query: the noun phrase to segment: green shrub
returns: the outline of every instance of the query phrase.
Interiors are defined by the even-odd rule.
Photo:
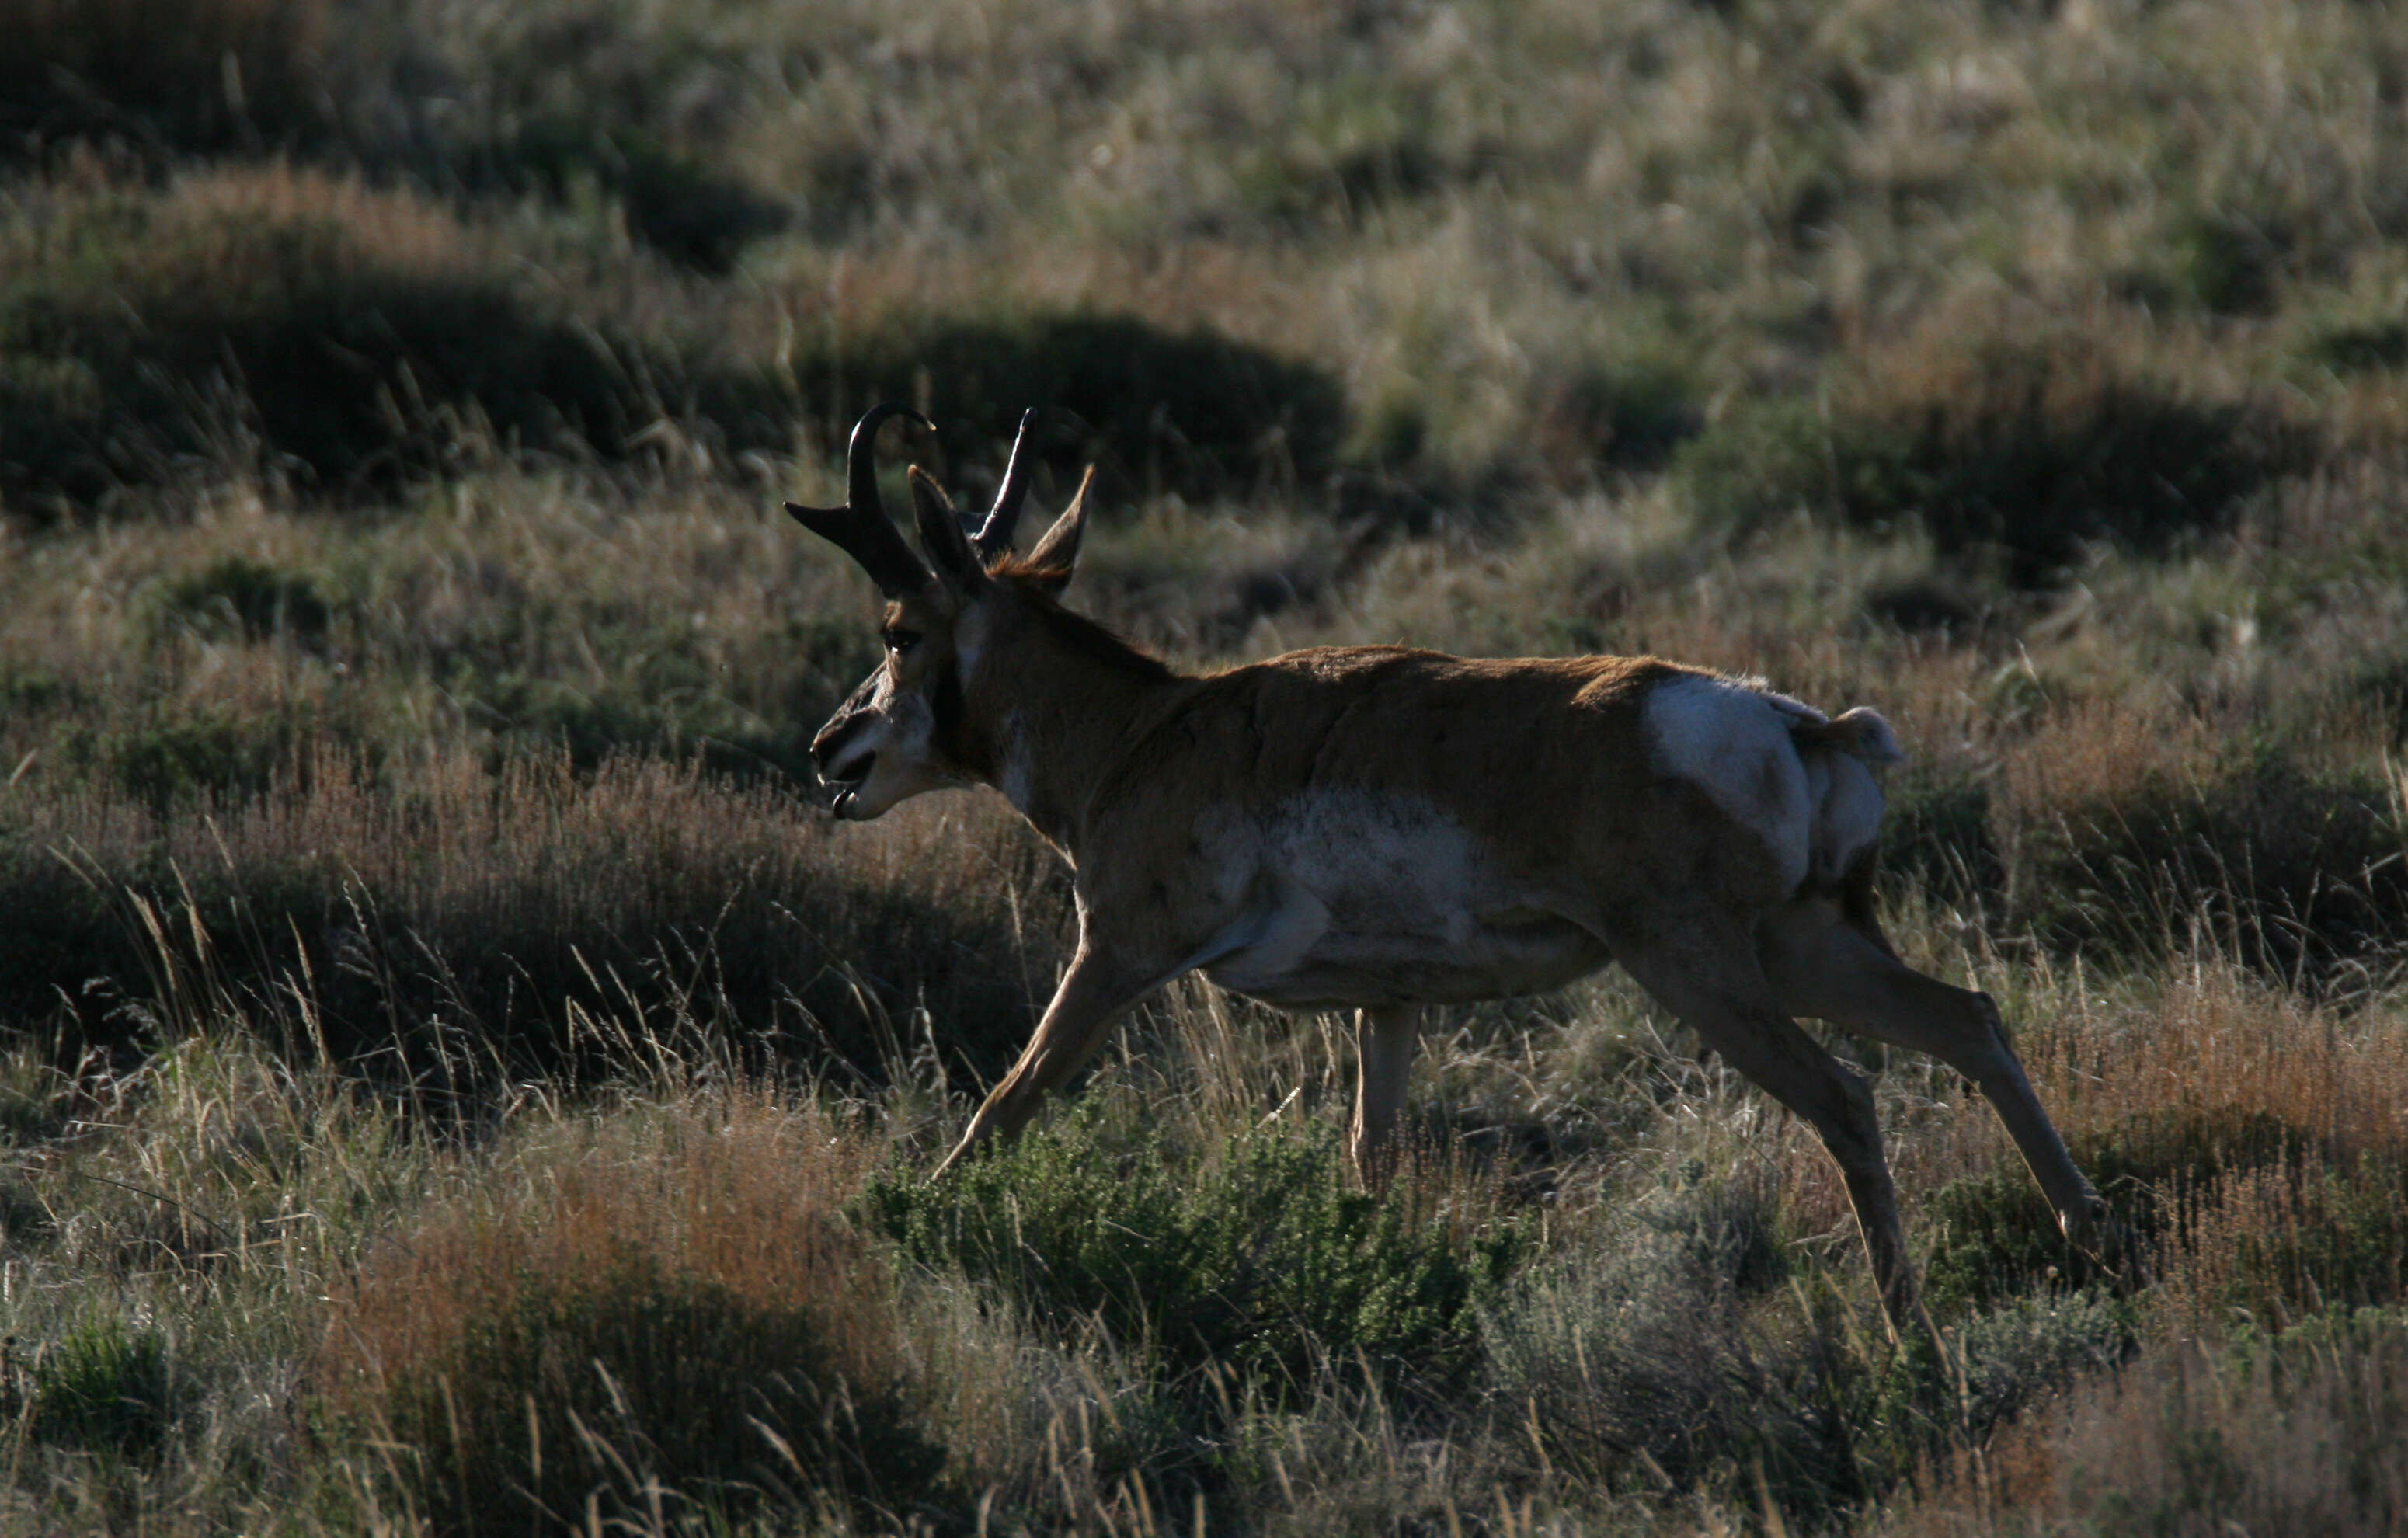
[[[99,727],[77,726],[64,737],[62,753],[66,763],[99,778],[158,815],[210,798],[240,800],[261,795],[311,738],[314,725],[298,712],[280,712],[253,714],[223,707],[211,707],[196,712]]]
[[[1167,1375],[1197,1371],[1217,1362],[1281,1383],[1304,1384],[1323,1365],[1349,1372],[1359,1359],[1390,1381],[1439,1390],[1462,1383],[1479,1358],[1477,1311],[1527,1252],[1530,1240],[1518,1223],[1498,1219],[1460,1233],[1399,1193],[1382,1200],[1354,1189],[1334,1133],[1254,1133],[1238,1138],[1201,1166],[1174,1168],[1158,1141],[1114,1139],[1084,1105],[1049,1128],[973,1161],[934,1186],[907,1173],[869,1186],[861,1211],[917,1264],[961,1269],[1042,1321],[1095,1316],[1122,1342],[1152,1349]]]
[[[1798,1288],[1804,1316],[1779,1324],[1748,1304],[1749,1271],[1724,1244],[1699,1242],[1744,1213],[1748,1228],[1771,1232],[1770,1193],[1705,1186],[1664,1194],[1641,1204],[1630,1233],[1596,1253],[1534,1272],[1485,1320],[1496,1390],[1527,1416],[1550,1460],[1616,1491],[1695,1493],[1758,1511],[1769,1499],[1788,1521],[1815,1527],[1864,1509],[1949,1447],[1985,1442],[1999,1426],[2082,1373],[2123,1361],[2136,1342],[2134,1309],[2096,1291],[2045,1299],[2008,1298],[1997,1311],[1966,1318],[1942,1345],[1921,1330],[1893,1338],[1820,1289]]]
[[[2318,333],[2308,345],[2308,355],[2315,361],[2342,374],[2395,370],[2408,367],[2408,319],[2385,319],[2333,326]]]
[[[1534,433],[1560,476],[1578,467],[1596,467],[1633,472],[1659,470],[1684,444],[1698,437],[1706,425],[1700,391],[1689,372],[1661,359],[1640,359],[1619,366],[1594,365],[1579,369],[1543,395]]]
[[[2226,210],[2196,210],[2175,220],[2157,248],[2157,283],[2142,277],[2143,295],[2156,302],[2193,307],[2216,315],[2259,315],[2275,308],[2281,281],[2292,258],[2292,233],[2281,225]]]
[[[484,193],[539,197],[557,203],[597,193],[616,200],[628,234],[679,265],[716,277],[727,274],[750,243],[785,228],[792,215],[784,203],[638,127],[609,117],[603,103],[582,102],[574,116],[560,103],[528,115],[502,114],[491,133],[465,139],[433,123],[434,143],[393,156],[432,185],[458,185]],[[560,74],[558,62],[547,62],[545,73]]]
[[[2069,1387],[2078,1377],[2114,1368],[2130,1358],[2140,1347],[2136,1305],[2098,1286],[2036,1297],[2011,1298],[1993,1309],[1966,1319],[1955,1333],[1962,1382],[1947,1387],[1956,1390],[1962,1434],[1977,1445],[2027,1408]]]
[[[1911,884],[1942,904],[1967,905],[2003,897],[2007,872],[1991,830],[1990,797],[1984,781],[1961,769],[1942,769],[1912,763],[1891,775],[1885,788],[1885,802],[1880,846],[1881,869],[1891,881]]]
[[[1892,1349],[1866,1352],[1856,1339],[1823,1346],[1830,1401],[1851,1433],[1846,1445],[1857,1487],[1869,1495],[1886,1497],[1949,1453],[1991,1445],[2002,1427],[2087,1376],[2110,1371],[2128,1360],[2140,1350],[2140,1308],[2096,1286],[2003,1300],[1994,1308],[1970,1315],[1937,1334],[1918,1330],[1900,1333]]]
[[[92,1317],[73,1327],[62,1339],[37,1348],[32,1363],[27,1428],[35,1438],[61,1445],[141,1457],[156,1451],[180,1412],[165,1338],[153,1329],[135,1327],[116,1318]]]
[[[1759,1328],[1750,1297],[1788,1273],[1770,1188],[1710,1183],[1655,1192],[1629,1210],[1627,1230],[1526,1274],[1484,1315],[1493,1387],[1530,1426],[1551,1461],[1615,1491],[1706,1492],[1755,1509],[1768,1496],[1794,1519],[1827,1518],[1867,1494],[1853,1445],[1859,1431],[1845,1398],[1868,1374],[1837,1316],[1811,1318],[1799,1337],[1784,1337]]]
[[[1387,137],[1333,151],[1317,146],[1255,150],[1240,156],[1233,171],[1239,204],[1272,225],[1300,232],[1329,225],[1356,225],[1374,209],[1427,195],[1462,176],[1421,135],[1407,129]]]

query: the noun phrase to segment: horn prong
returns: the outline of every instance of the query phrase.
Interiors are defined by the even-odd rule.
[[[1026,452],[1039,416],[1039,409],[1029,408],[1022,417],[1003,477],[991,508],[972,539],[982,560],[992,561],[1010,549],[1027,489],[1034,458]]]

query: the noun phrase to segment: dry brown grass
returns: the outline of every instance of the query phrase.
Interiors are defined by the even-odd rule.
[[[2400,1416],[2408,1367],[2396,1317],[2324,1325],[2278,1344],[2258,1339],[2229,1349],[2179,1346],[2073,1392],[2061,1406],[2012,1430],[1981,1454],[1962,1456],[1940,1488],[1870,1526],[1885,1538],[1970,1538],[1978,1533],[2145,1532],[2177,1538],[2247,1532],[2317,1533],[2347,1538],[2396,1531],[2408,1516],[2408,1479]]]
[[[435,1206],[335,1286],[316,1372],[333,1415],[383,1441],[398,1489],[446,1529],[484,1532],[578,1525],[590,1509],[659,1521],[664,1502],[735,1511],[764,1488],[798,1506],[909,1500],[944,1458],[910,1430],[909,1360],[889,1280],[839,1215],[876,1156],[875,1144],[811,1114],[738,1089],[600,1128],[560,1128],[472,1193]]]

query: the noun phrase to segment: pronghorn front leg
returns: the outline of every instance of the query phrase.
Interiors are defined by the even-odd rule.
[[[1025,1126],[1044,1096],[1060,1085],[1100,1044],[1108,1028],[1121,1013],[1164,980],[1160,972],[1139,972],[1110,957],[1084,935],[1032,1039],[1013,1067],[982,1102],[959,1143],[935,1172],[939,1178],[979,1143],[992,1137],[1011,1138]]]
[[[1406,1100],[1412,1060],[1418,1042],[1418,1011],[1409,1006],[1389,1006],[1357,1010],[1358,1092],[1349,1147],[1360,1182],[1374,1192],[1385,1186],[1396,1164],[1395,1129]]]

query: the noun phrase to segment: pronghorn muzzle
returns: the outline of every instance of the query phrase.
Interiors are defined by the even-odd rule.
[[[828,797],[828,810],[840,818],[847,814],[848,805],[866,783],[876,764],[882,720],[869,709],[879,677],[873,673],[815,735],[810,748],[810,758]]]

